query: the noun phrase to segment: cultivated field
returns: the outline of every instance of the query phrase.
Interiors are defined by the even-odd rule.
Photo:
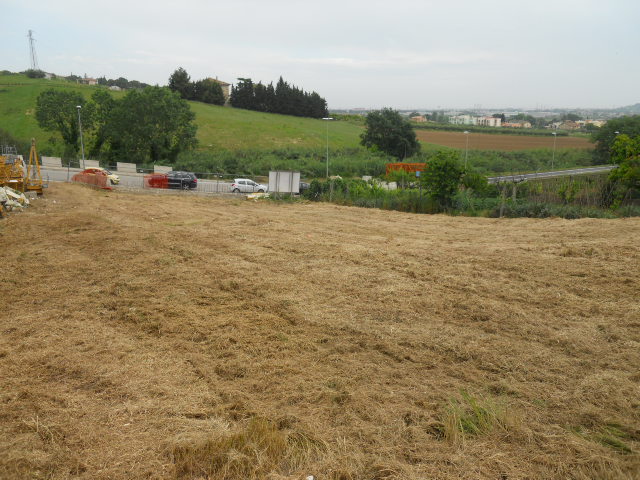
[[[311,474],[317,479],[633,479],[640,470],[640,244],[640,220],[507,220],[418,215],[317,204],[285,204],[187,196],[96,192],[77,185],[54,185],[32,209],[0,221],[3,274],[0,333],[0,478],[302,479]]]
[[[469,138],[469,149],[510,151],[514,150],[553,149],[553,140],[551,136],[547,137],[515,135],[470,133]],[[426,143],[441,145],[461,149],[466,148],[466,135],[460,132],[417,129],[416,134],[419,140]],[[593,149],[593,144],[585,137],[568,137],[558,136],[556,143],[556,149]]]

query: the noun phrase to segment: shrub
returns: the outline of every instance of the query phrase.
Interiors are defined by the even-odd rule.
[[[30,78],[44,78],[45,76],[45,72],[41,70],[29,69],[24,72],[27,77]]]

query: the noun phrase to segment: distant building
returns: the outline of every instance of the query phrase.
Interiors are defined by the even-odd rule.
[[[530,122],[526,121],[522,121],[520,122],[506,122],[502,124],[503,127],[508,128],[532,128],[532,124]]]
[[[500,127],[501,125],[501,118],[497,117],[487,116],[483,116],[481,117],[477,117],[475,118],[476,122],[475,125],[494,127]]]
[[[114,91],[120,91],[122,90],[119,86],[113,85],[109,87],[109,90]]]
[[[487,116],[479,116],[477,117],[466,114],[464,115],[457,115],[449,117],[449,122],[453,124],[460,125],[473,125],[495,127],[500,127],[502,123],[501,118],[497,117]]]
[[[601,127],[607,122],[603,120],[587,120],[583,122],[586,125],[590,124],[595,126],[597,127]]]
[[[416,116],[410,117],[410,120],[417,123],[424,123],[428,121],[424,115],[418,115],[420,116]]]
[[[475,125],[475,121],[474,123],[475,118],[470,115],[456,115],[449,117],[449,123],[450,123],[458,125]]]
[[[221,86],[222,91],[225,101],[225,103],[228,102],[230,95],[230,88],[231,84],[228,83],[220,80],[219,81],[217,77],[215,79],[213,78],[208,78],[208,80],[211,80],[217,83]]]
[[[565,130],[576,130],[580,128],[580,126],[577,122],[568,120],[563,122],[558,126],[558,129]]]

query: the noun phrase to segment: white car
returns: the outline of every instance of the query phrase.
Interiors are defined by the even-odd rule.
[[[110,170],[99,167],[91,167],[86,169],[81,173],[88,174],[102,174],[106,175],[112,185],[118,185],[120,181],[119,176],[111,172]]]
[[[231,186],[231,191],[234,193],[255,193],[253,192],[263,193],[267,191],[267,186],[257,183],[252,180],[248,179],[236,178]]]

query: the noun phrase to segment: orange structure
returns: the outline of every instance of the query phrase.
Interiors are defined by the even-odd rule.
[[[109,186],[109,181],[107,173],[96,169],[89,168],[81,172],[74,175],[71,180],[77,183],[83,183],[95,187],[102,189],[108,190],[112,190],[112,186]]]
[[[414,173],[420,171],[424,171],[426,168],[426,163],[409,163],[401,162],[397,163],[386,163],[386,175],[393,171],[403,170],[409,173]]]

